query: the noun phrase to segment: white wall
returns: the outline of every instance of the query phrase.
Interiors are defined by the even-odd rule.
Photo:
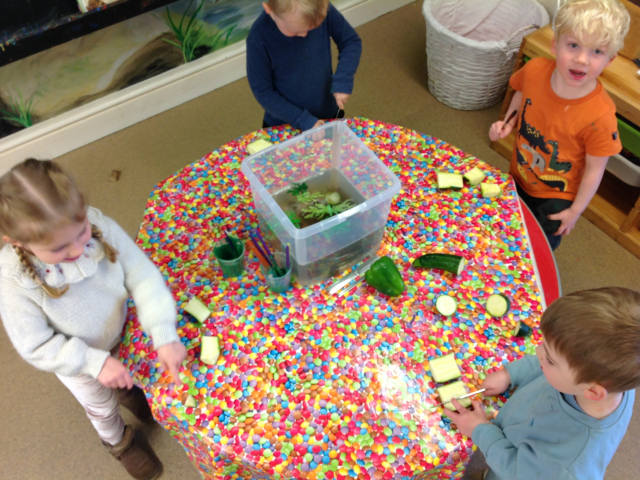
[[[557,9],[558,4],[561,0],[538,0],[539,3],[543,5],[549,14],[550,19],[553,20],[554,17]]]

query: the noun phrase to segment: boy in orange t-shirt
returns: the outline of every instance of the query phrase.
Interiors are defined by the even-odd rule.
[[[510,169],[520,195],[540,223],[553,249],[558,248],[562,236],[570,233],[581,213],[585,210],[600,184],[609,156],[620,152],[621,144],[618,135],[614,104],[597,78],[618,54],[629,28],[630,17],[623,5],[616,0],[568,0],[559,8],[555,21],[555,34],[550,51],[557,56],[555,62],[545,58],[533,59],[511,77],[510,84],[516,92],[507,111],[507,119],[514,110],[518,110],[517,120],[506,123],[500,120],[492,125],[489,135],[493,142],[505,137],[517,126],[516,139]]]

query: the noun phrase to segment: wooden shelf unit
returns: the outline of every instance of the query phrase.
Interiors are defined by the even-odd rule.
[[[640,259],[640,189],[626,184],[607,171],[596,194],[582,215]],[[618,56],[600,77],[602,84],[616,105],[617,113],[635,124],[640,126],[640,76],[637,72],[638,68],[631,60]],[[549,25],[524,37],[514,68],[514,73],[525,64],[525,57],[534,58],[538,57],[555,58],[550,51],[553,32]],[[507,137],[497,142],[492,142],[491,147],[510,161],[516,136],[514,132]],[[509,86],[501,110],[501,118],[504,117],[515,91]]]

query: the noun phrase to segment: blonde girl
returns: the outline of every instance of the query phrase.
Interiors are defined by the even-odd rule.
[[[11,342],[22,357],[37,368],[55,373],[82,405],[103,442],[135,479],[149,480],[160,475],[162,465],[154,454],[139,448],[130,426],[126,426],[119,413],[119,401],[142,419],[152,419],[144,393],[133,385],[129,372],[112,354],[116,353],[125,319],[128,298],[133,297],[142,327],[152,337],[161,365],[170,372],[175,382],[179,383],[178,371],[187,354],[175,329],[176,306],[160,272],[118,225],[98,210],[87,206],[75,184],[55,162],[28,159],[0,178],[0,232],[6,245],[0,251],[0,315]]]

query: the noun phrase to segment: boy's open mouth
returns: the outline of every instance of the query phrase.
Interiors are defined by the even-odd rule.
[[[573,70],[570,69],[570,71],[571,75],[577,78],[581,78],[586,75],[586,73],[581,71]]]

